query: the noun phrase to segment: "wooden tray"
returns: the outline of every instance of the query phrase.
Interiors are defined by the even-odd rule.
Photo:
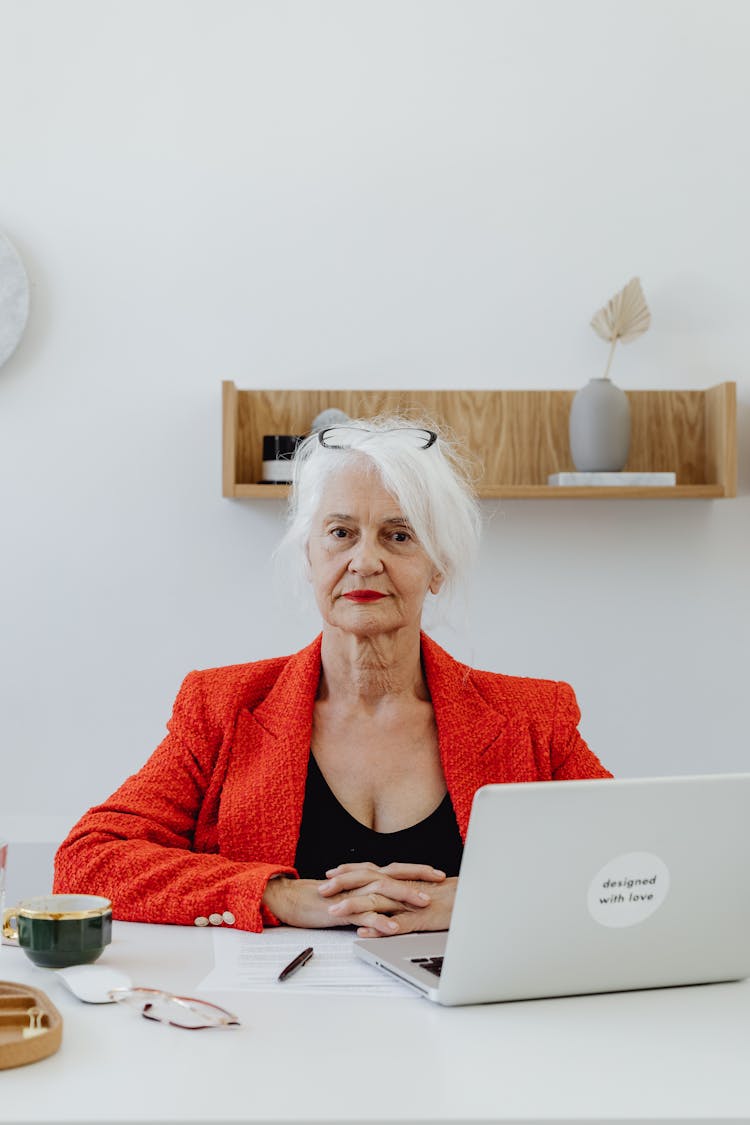
[[[22,984],[0,981],[0,1070],[33,1063],[56,1052],[61,1044],[63,1023],[61,1015],[44,992]],[[37,1034],[28,1034],[35,1026]]]

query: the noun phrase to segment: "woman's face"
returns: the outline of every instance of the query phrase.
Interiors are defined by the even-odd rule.
[[[311,578],[318,607],[326,624],[350,633],[367,636],[389,633],[407,626],[419,630],[424,599],[428,591],[437,593],[443,579],[418,541],[393,495],[385,489],[376,471],[368,470],[367,463],[346,468],[331,475],[312,525],[308,549]]]

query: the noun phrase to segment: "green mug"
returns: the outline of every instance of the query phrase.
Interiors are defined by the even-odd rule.
[[[5,939],[20,946],[32,962],[40,967],[56,969],[95,961],[111,941],[112,908],[110,900],[99,896],[68,894],[51,894],[23,900],[16,906],[3,911],[2,934]]]

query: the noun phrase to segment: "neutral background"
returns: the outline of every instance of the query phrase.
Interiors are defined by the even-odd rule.
[[[641,277],[654,319],[649,334],[617,351],[611,376],[627,388],[700,388],[736,379],[739,393],[740,497],[729,501],[484,502],[486,528],[480,562],[467,598],[431,629],[455,655],[485,668],[572,681],[583,709],[582,732],[607,765],[622,776],[748,769],[750,574],[748,299],[750,5],[742,0],[303,0],[0,0],[0,227],[19,248],[32,281],[32,312],[26,336],[0,374],[0,830],[56,835],[139,766],[159,741],[181,678],[191,669],[294,651],[318,631],[314,612],[296,607],[272,579],[269,558],[283,527],[283,505],[221,498],[220,382],[229,377],[242,387],[576,388],[603,372],[608,350],[588,326],[592,314],[635,273]]]

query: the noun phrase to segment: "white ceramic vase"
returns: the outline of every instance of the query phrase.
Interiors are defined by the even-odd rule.
[[[580,472],[617,472],[623,469],[627,461],[629,451],[631,422],[629,402],[625,393],[607,378],[592,379],[574,396],[569,417],[569,433],[571,454],[576,469]]]

